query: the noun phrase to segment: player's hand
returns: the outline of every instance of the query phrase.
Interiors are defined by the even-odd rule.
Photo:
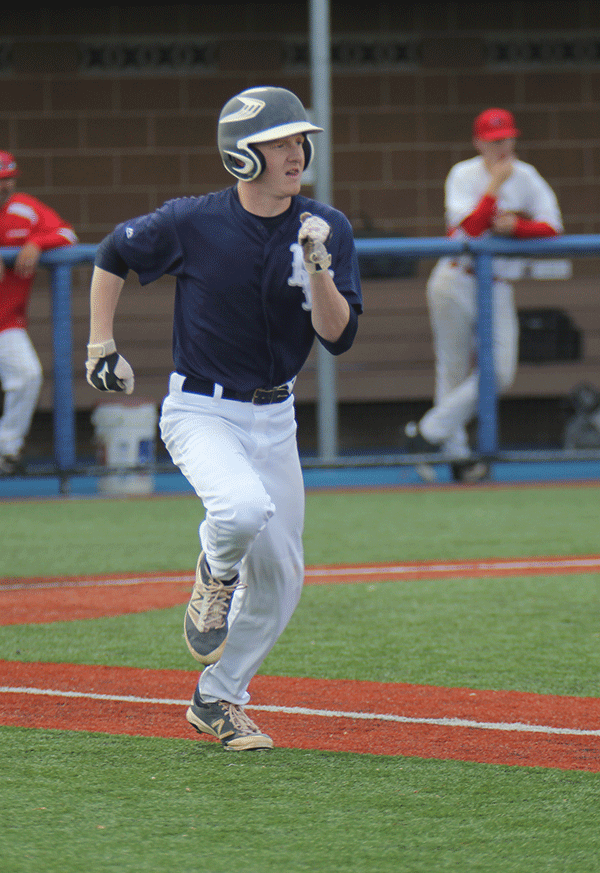
[[[515,212],[503,211],[494,216],[491,227],[493,233],[503,236],[513,236],[518,220],[518,216]]]
[[[36,271],[41,253],[41,249],[34,243],[26,243],[20,250],[15,260],[14,271],[19,278],[30,278]]]
[[[114,340],[111,339],[100,344],[91,344],[87,346],[88,354],[86,365],[86,376],[88,383],[98,390],[109,392],[123,392],[130,395],[134,389],[134,373],[128,362],[117,352]]]
[[[494,164],[490,171],[491,176],[490,187],[496,193],[503,183],[512,175],[514,167],[512,158],[502,158]]]
[[[300,215],[301,226],[298,235],[298,242],[302,246],[305,266],[308,272],[312,274],[326,270],[331,265],[331,256],[325,246],[331,235],[331,226],[323,219],[306,212]]]

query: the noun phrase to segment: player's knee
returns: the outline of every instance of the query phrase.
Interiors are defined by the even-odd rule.
[[[498,367],[496,374],[498,389],[501,392],[508,390],[514,381],[516,373],[516,367],[511,364]]]
[[[41,367],[38,362],[32,361],[22,367],[19,371],[12,374],[9,378],[5,379],[3,386],[4,390],[32,394],[39,391],[41,387],[43,379],[43,375]]]
[[[253,540],[266,525],[274,513],[275,508],[267,494],[255,495],[254,497],[238,501],[233,510],[232,517],[237,539],[243,539],[249,541]]]
[[[40,390],[43,380],[43,375],[42,371],[41,366],[38,365],[37,367],[32,369],[29,373],[28,381],[31,388],[36,390]]]

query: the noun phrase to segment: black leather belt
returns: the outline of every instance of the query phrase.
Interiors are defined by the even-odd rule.
[[[245,402],[250,402],[256,405],[263,405],[282,402],[290,396],[289,385],[285,384],[269,389],[260,388],[245,392],[239,392],[224,387],[221,395],[223,399],[235,400]],[[209,396],[214,396],[215,388],[215,383],[207,380],[199,379],[195,377],[185,376],[181,391]]]

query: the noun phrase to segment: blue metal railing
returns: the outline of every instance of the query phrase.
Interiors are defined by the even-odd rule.
[[[542,258],[600,256],[600,235],[565,235],[546,239],[518,240],[495,237],[486,237],[462,241],[434,238],[414,240],[410,239],[360,239],[356,241],[358,253],[366,255],[394,254],[406,257],[425,257],[454,256],[464,254],[473,255],[478,287],[478,351],[479,381],[477,450],[482,455],[491,457],[498,454],[498,395],[495,379],[492,334],[492,262],[494,256],[514,256]]]
[[[358,254],[368,256],[391,255],[415,259],[465,255],[473,255],[478,287],[479,372],[480,385],[478,407],[478,450],[481,455],[494,456],[498,451],[498,403],[493,360],[491,291],[493,257],[498,255],[543,258],[600,256],[600,235],[566,235],[549,239],[520,241],[495,237],[466,240],[451,240],[447,238],[376,238],[355,240]],[[78,245],[45,252],[40,259],[41,266],[48,268],[51,274],[53,351],[54,355],[54,413],[53,418],[54,462],[59,474],[75,473],[76,459],[75,411],[73,398],[72,331],[71,303],[72,287],[72,270],[75,265],[94,262],[97,245]],[[0,248],[0,255],[7,264],[11,264],[18,253],[18,248]]]
[[[94,262],[97,245],[79,245],[55,249],[43,253],[39,264],[49,269],[51,285],[52,326],[54,383],[53,412],[53,435],[54,461],[59,474],[74,470],[76,463],[76,441],[75,410],[73,392],[72,290],[72,270],[75,265]],[[19,248],[0,248],[0,255],[6,264],[12,264],[18,254]]]

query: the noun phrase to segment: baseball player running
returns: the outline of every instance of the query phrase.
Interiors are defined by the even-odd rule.
[[[165,445],[203,503],[206,514],[199,528],[200,552],[192,595],[185,614],[184,635],[190,653],[203,667],[186,719],[199,732],[215,736],[230,750],[267,749],[274,743],[244,712],[250,681],[286,626],[300,598],[304,574],[302,540],[304,509],[304,488],[296,441],[293,383],[309,354],[315,337],[335,356],[352,346],[362,302],[357,256],[349,222],[339,211],[299,194],[302,175],[314,151],[308,134],[322,130],[310,123],[299,99],[285,88],[261,87],[244,91],[225,103],[218,122],[218,147],[224,166],[238,180],[234,186],[213,194],[170,201],[154,212],[122,223],[99,245],[91,285],[91,324],[86,367],[88,381],[101,391],[133,391],[134,372],[116,349],[112,322],[127,271],[134,270],[143,286],[166,273],[176,276],[173,337],[174,369],[162,408],[160,426]]]
[[[560,211],[554,192],[533,166],[516,158],[515,141],[519,134],[512,113],[492,107],[478,115],[473,124],[473,145],[480,155],[456,164],[450,171],[445,184],[446,219],[449,236],[457,239],[492,234],[523,239],[558,235],[563,229]],[[418,423],[410,422],[405,429],[410,450],[424,453],[441,449],[453,459],[451,466],[454,480],[472,482],[488,477],[488,464],[473,458],[468,442],[467,425],[476,413],[478,396],[478,373],[473,367],[477,319],[476,286],[471,257],[461,257],[457,259],[443,258],[436,264],[427,284],[427,296],[435,353],[435,388],[434,405]],[[518,359],[518,322],[511,281],[523,273],[523,262],[508,258],[495,258],[493,265],[493,347],[496,379],[499,391],[506,391],[514,381]],[[430,481],[436,477],[433,467],[422,464],[418,469],[422,477]]]

